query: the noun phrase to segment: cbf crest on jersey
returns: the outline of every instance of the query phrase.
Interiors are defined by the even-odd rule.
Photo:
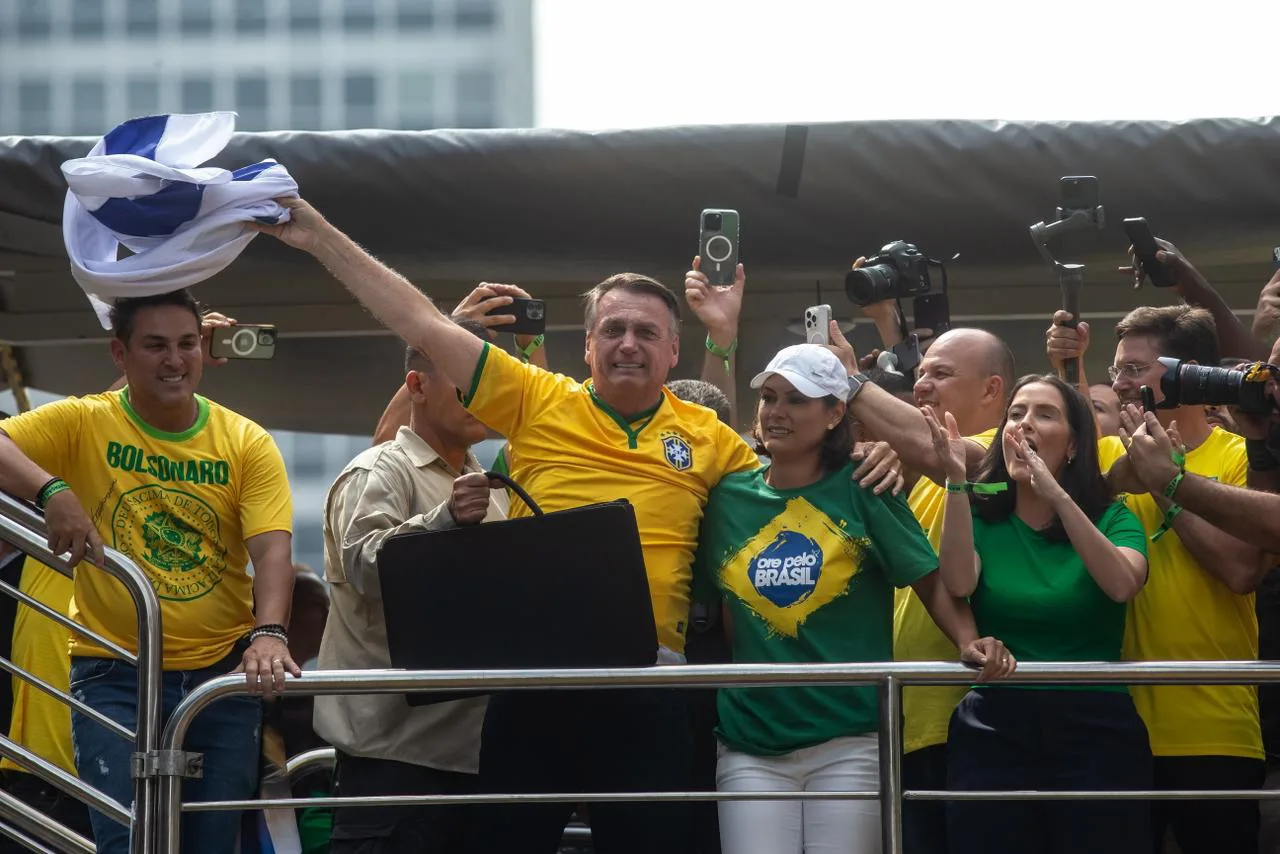
[[[689,443],[681,434],[673,432],[665,432],[660,435],[663,449],[665,460],[677,471],[685,471],[691,468],[693,464],[693,456],[692,449]]]

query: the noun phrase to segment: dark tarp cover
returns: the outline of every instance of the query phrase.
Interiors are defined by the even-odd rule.
[[[1060,175],[1097,175],[1109,224],[1084,260],[1090,266],[1081,312],[1096,323],[1088,371],[1099,380],[1112,352],[1111,323],[1137,302],[1166,303],[1173,295],[1148,288],[1135,295],[1115,269],[1124,259],[1123,217],[1142,216],[1193,260],[1238,310],[1250,310],[1268,276],[1271,248],[1280,244],[1280,118],[1178,122],[1034,123],[930,121],[692,127],[604,132],[537,130],[238,134],[213,164],[233,167],[271,156],[286,164],[307,197],[338,226],[442,302],[455,302],[478,280],[514,282],[549,300],[551,367],[582,376],[580,312],[576,295],[610,273],[629,269],[653,274],[677,289],[696,249],[698,213],[704,207],[736,208],[742,214],[742,257],[749,273],[738,378],[750,377],[777,348],[800,340],[784,328],[820,296],[842,317],[858,316],[843,294],[843,275],[852,259],[896,238],[910,240],[935,257],[962,256],[949,270],[955,323],[985,326],[1010,341],[1022,371],[1044,370],[1043,330],[1059,300],[1056,280],[1027,235],[1030,223],[1053,217]],[[207,373],[202,391],[272,427],[365,433],[400,380],[399,348],[312,259],[267,239],[257,239],[235,264],[195,293],[243,322],[277,322],[284,336],[274,361],[236,363]],[[17,345],[28,385],[64,393],[91,393],[114,380],[102,333],[69,273],[59,227],[65,188],[58,166],[89,151],[92,139],[0,138],[0,339]],[[701,330],[689,323],[677,375],[696,376],[702,359]],[[862,351],[876,343],[869,324],[855,333]]]

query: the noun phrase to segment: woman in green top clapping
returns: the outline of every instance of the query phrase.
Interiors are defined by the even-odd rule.
[[[940,457],[947,462],[947,500],[940,545],[941,579],[953,595],[968,597],[981,634],[997,634],[1020,661],[1116,661],[1121,657],[1127,603],[1141,591],[1147,576],[1146,535],[1138,519],[1109,491],[1098,465],[1096,428],[1089,401],[1057,377],[1028,376],[1020,380],[975,484],[965,484],[964,443],[949,413],[944,427],[931,409],[925,409]],[[1152,762],[1146,729],[1124,685],[1087,686],[980,686],[970,691],[952,715],[948,745],[949,788],[957,790],[1114,790],[1151,788]],[[1066,852],[1130,854],[1149,849],[1149,805],[1137,800],[1098,799],[1027,802],[952,801],[947,811],[951,854]]]

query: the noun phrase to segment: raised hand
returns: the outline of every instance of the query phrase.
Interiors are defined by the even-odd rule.
[[[963,483],[966,478],[966,441],[960,434],[957,423],[951,413],[945,412],[940,416],[937,410],[931,405],[920,407],[932,436],[934,450],[945,468],[947,479],[954,483]]]
[[[728,287],[711,285],[706,275],[700,271],[701,261],[700,256],[695,256],[690,270],[685,275],[685,292],[686,302],[714,339],[728,338],[717,343],[725,347],[737,334],[745,284],[745,270],[742,264],[737,264],[734,283]]]

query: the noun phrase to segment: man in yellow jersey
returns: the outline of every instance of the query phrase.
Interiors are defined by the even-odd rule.
[[[980,329],[958,328],[943,334],[931,345],[920,365],[914,393],[918,406],[930,405],[955,417],[961,433],[984,447],[989,445],[1003,415],[1014,380],[1014,360],[1008,346],[996,336]],[[905,687],[903,695],[904,727],[903,784],[908,789],[942,790],[947,787],[946,741],[951,714],[967,690],[967,686]],[[895,660],[955,660],[955,646],[937,626],[916,593],[908,587],[895,593],[894,652]],[[947,851],[945,801],[904,801],[904,851],[908,854],[936,854]],[[936,551],[939,544],[946,491],[929,477],[920,477],[909,494],[909,505]]]
[[[592,376],[586,384],[530,366],[455,325],[409,282],[371,257],[303,201],[289,201],[292,217],[287,227],[259,229],[314,255],[370,310],[411,345],[427,354],[443,376],[461,389],[467,409],[510,441],[512,475],[547,512],[625,497],[635,506],[660,644],[654,660],[682,662],[689,609],[691,562],[702,511],[710,489],[727,473],[756,467],[759,459],[742,438],[708,409],[681,401],[663,387],[679,356],[679,304],[671,291],[651,278],[635,274],[616,274],[587,295],[585,358]],[[481,785],[497,791],[676,790],[687,787],[690,759],[687,714],[680,691],[631,690],[583,692],[499,692],[491,698],[485,721],[480,760]],[[594,844],[599,852],[681,852],[688,849],[688,805],[669,803],[600,803],[590,807]],[[481,821],[476,851],[552,852],[557,849],[572,804],[534,804],[493,808],[494,818]],[[742,272],[735,287],[705,289],[692,304],[709,331],[709,347],[728,353],[735,345]],[[512,517],[530,514],[522,502],[512,501]],[[521,571],[514,555],[511,570]]]
[[[1149,547],[1149,580],[1129,607],[1124,654],[1129,660],[1251,660],[1258,656],[1258,631],[1253,591],[1270,566],[1255,547],[1238,540],[1166,497],[1167,483],[1152,492],[1135,477],[1121,438],[1104,436],[1099,445],[1100,462],[1152,538]],[[1163,789],[1248,789],[1261,787],[1265,772],[1256,687],[1252,686],[1155,686],[1131,686],[1131,693],[1147,727],[1154,757],[1155,787]],[[1141,405],[1141,387],[1151,388],[1158,403],[1164,399],[1159,385],[1165,369],[1157,360],[1160,356],[1217,366],[1220,353],[1213,318],[1206,310],[1182,305],[1136,308],[1117,324],[1118,345],[1109,373],[1122,404]],[[1183,854],[1255,854],[1258,844],[1259,808],[1253,800],[1154,801],[1152,826],[1158,842],[1170,827]],[[1159,423],[1167,429],[1174,420],[1186,449],[1184,467],[1188,473],[1236,486],[1245,485],[1247,463],[1243,438],[1209,425],[1202,405],[1157,410]],[[1088,343],[1064,328],[1050,331],[1057,354],[1083,356]],[[1074,339],[1079,349],[1073,352],[1068,345]]]
[[[294,574],[291,559],[291,499],[283,461],[271,437],[259,425],[196,394],[203,367],[200,311],[188,292],[117,301],[112,313],[111,355],[128,382],[122,390],[56,402],[4,422],[0,445],[0,488],[37,504],[46,514],[52,549],[78,561],[88,553],[101,560],[104,541],[132,558],[147,573],[160,600],[164,634],[162,695],[166,717],[195,686],[218,675],[243,669],[253,691],[272,693],[283,688],[285,672],[301,675],[288,653],[286,629]],[[256,788],[261,700],[242,695],[221,700],[197,717],[185,749],[204,754],[204,777],[183,783],[187,801],[249,798]],[[73,634],[70,688],[76,698],[128,728],[136,726],[137,670],[91,639]],[[124,587],[101,570],[79,566],[69,615],[99,635],[131,651],[137,647],[135,611]],[[75,763],[81,778],[127,806],[132,801],[131,744],[78,712],[72,715]],[[240,815],[212,811],[184,817],[183,844],[189,851],[232,852]],[[93,828],[99,852],[128,851],[128,829],[94,812]]]

